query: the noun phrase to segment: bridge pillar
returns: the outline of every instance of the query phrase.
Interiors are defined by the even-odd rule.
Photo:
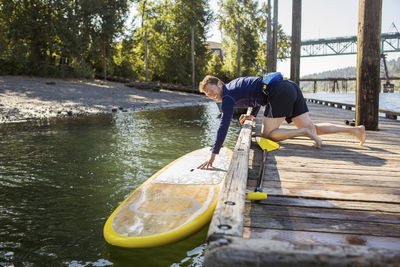
[[[378,130],[379,93],[380,89],[380,45],[381,29],[382,7],[382,0],[359,0],[358,30],[357,49],[357,58],[356,91],[356,125],[364,125],[369,130]]]
[[[291,51],[291,62],[290,75],[290,79],[299,85],[300,79],[300,56],[301,50],[300,52],[301,44],[301,26],[302,4],[302,0],[292,0],[292,28]]]

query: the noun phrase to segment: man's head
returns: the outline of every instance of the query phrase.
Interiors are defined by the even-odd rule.
[[[222,101],[223,93],[223,84],[221,80],[220,80],[216,77],[209,75],[208,75],[200,82],[199,86],[199,90],[200,92],[204,92],[209,98],[218,102]]]

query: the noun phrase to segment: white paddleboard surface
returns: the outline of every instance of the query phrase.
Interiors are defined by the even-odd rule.
[[[201,170],[196,168],[202,163],[209,159],[211,153],[210,148],[204,148],[190,153],[182,157],[165,167],[145,182],[142,186],[132,193],[118,209],[115,214],[112,220],[112,228],[115,233],[121,236],[132,237],[139,237],[156,235],[171,231],[180,227],[194,220],[208,210],[217,200],[227,172],[233,152],[223,147],[213,163],[214,170]]]
[[[186,156],[181,159],[175,163],[173,168],[169,168],[162,173],[153,181],[154,183],[177,184],[196,184],[200,185],[211,184],[220,184],[229,166],[230,161],[230,157],[225,157],[224,154],[216,156],[215,160],[213,163],[213,170],[206,171],[201,169],[196,169],[199,165],[207,160],[207,156],[206,159],[203,151],[199,151],[199,153],[194,153]],[[212,152],[209,151],[208,150],[208,158]]]

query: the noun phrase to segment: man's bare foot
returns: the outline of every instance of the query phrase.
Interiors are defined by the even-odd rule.
[[[365,126],[363,125],[361,125],[356,127],[355,126],[354,131],[355,129],[354,134],[360,142],[359,144],[360,146],[364,145],[364,144],[366,140],[366,135]]]
[[[307,134],[308,137],[314,140],[315,144],[314,145],[315,148],[321,148],[322,144],[322,140],[312,129],[308,128],[306,128]]]

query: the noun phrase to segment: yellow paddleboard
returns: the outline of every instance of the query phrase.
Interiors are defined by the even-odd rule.
[[[105,224],[103,234],[108,243],[116,246],[133,248],[162,246],[183,239],[199,230],[210,221],[218,199],[233,152],[223,147],[213,163],[214,170],[200,170],[196,167],[210,158],[210,148],[203,148],[185,155],[166,166],[155,174],[129,195],[111,215]]]

